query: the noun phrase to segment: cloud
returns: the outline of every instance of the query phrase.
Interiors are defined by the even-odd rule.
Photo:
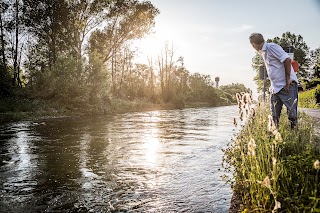
[[[227,31],[231,32],[239,33],[247,31],[253,28],[253,26],[251,25],[244,24],[240,26],[239,27],[231,28]]]

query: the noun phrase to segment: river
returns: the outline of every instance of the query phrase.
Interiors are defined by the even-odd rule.
[[[238,116],[237,106],[210,108],[191,108],[180,110],[164,110],[121,114],[113,116],[58,118],[0,124],[0,212],[165,212],[209,212],[224,213],[228,211],[232,194],[230,187],[221,177],[226,174],[221,166],[223,151],[234,136],[237,128],[233,126],[233,119]]]

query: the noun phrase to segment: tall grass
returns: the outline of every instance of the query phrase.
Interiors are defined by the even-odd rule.
[[[285,112],[282,113],[279,128],[276,128],[270,115],[269,105],[261,103],[253,107],[252,102],[247,94],[239,95],[238,93],[237,97],[239,108],[239,115],[240,119],[247,119],[241,131],[237,134],[231,145],[225,150],[224,159],[226,170],[233,170],[233,178],[229,180],[233,189],[242,199],[242,204],[239,211],[248,212],[320,212],[319,159],[320,161],[319,138],[314,133],[313,120],[305,114],[300,112],[298,117],[298,129],[291,130],[290,125]]]

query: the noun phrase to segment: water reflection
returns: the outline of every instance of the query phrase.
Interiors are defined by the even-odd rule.
[[[71,118],[65,118],[40,121],[36,124],[31,122],[24,122],[6,125],[1,127],[0,138],[0,150],[1,156],[0,173],[1,179],[0,194],[0,209],[6,212],[108,212],[216,212],[227,212],[231,196],[231,189],[219,177],[224,174],[221,170],[222,150],[231,139],[235,131],[232,124],[237,112],[236,107],[221,107],[211,108],[155,111],[151,112],[131,113],[109,117]]]
[[[29,122],[15,123],[1,130],[1,136],[10,131],[10,137],[5,136],[6,140],[0,140],[1,144],[1,161],[2,163],[0,176],[1,178],[1,198],[4,202],[1,202],[0,209],[4,210],[11,208],[15,209],[16,207],[33,201],[33,196],[32,194],[36,188],[38,183],[35,177],[38,172],[38,156],[36,148],[34,144],[38,141],[39,138],[31,134]],[[9,206],[14,202],[16,206]],[[6,196],[3,196],[5,192]]]

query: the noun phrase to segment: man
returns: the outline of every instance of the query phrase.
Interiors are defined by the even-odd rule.
[[[271,82],[270,93],[271,95],[270,104],[273,120],[278,128],[279,124],[279,120],[283,104],[286,106],[288,118],[292,129],[297,126],[297,115],[298,95],[298,91],[297,87],[298,81],[297,77],[291,65],[291,60],[288,54],[284,51],[282,47],[274,43],[266,43],[263,37],[260,33],[252,33],[249,38],[250,42],[254,49],[258,51],[262,56],[264,60],[268,75]]]

